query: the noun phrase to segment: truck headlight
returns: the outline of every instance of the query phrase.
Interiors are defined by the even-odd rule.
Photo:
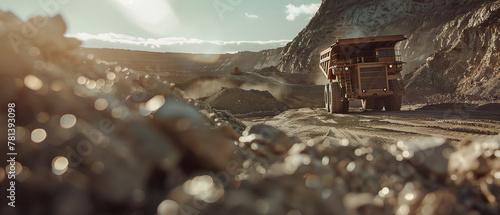
[[[349,70],[349,67],[346,67],[344,68],[346,72],[347,71]]]
[[[393,64],[389,64],[389,68],[392,69],[394,67]]]

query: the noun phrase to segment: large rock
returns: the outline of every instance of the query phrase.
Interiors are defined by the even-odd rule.
[[[450,178],[453,181],[458,184],[469,183],[474,183],[477,179],[486,177],[487,178],[494,179],[496,185],[500,185],[500,136],[495,136],[493,137],[486,137],[469,140],[463,143],[463,146],[458,150],[450,155],[449,165],[448,166]]]
[[[396,144],[400,151],[396,153],[396,157],[401,160],[408,160],[411,165],[416,169],[421,172],[421,174],[431,179],[435,180],[439,179],[443,180],[447,176],[448,170],[448,162],[449,156],[454,150],[452,146],[448,143],[446,139],[437,137],[430,137],[428,138],[423,138],[410,140],[400,141]]]
[[[293,141],[288,135],[274,127],[268,125],[262,124],[258,124],[248,128],[243,132],[243,136],[239,138],[240,142],[247,144],[250,148],[254,149],[259,155],[266,156],[270,156],[270,153],[278,155],[284,154],[292,147]]]
[[[198,168],[205,169],[224,170],[228,162],[234,158],[234,153],[235,148],[233,142],[238,139],[234,132],[226,133],[231,130],[211,128],[206,118],[193,107],[183,100],[172,98],[166,100],[164,105],[154,114],[154,121],[162,128],[163,132],[167,133],[185,153],[195,155],[191,157],[184,158],[193,162],[189,168]],[[206,138],[210,136],[212,138]]]

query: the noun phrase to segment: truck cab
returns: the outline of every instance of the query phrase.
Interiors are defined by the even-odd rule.
[[[395,45],[399,42],[406,39],[403,35],[396,35],[392,36],[386,36],[344,39],[339,40],[328,48],[320,52],[320,68],[324,75],[329,80],[329,84],[325,85],[325,108],[332,113],[344,113],[348,112],[349,102],[355,99],[361,99],[363,108],[367,110],[381,110],[385,107],[385,111],[395,111],[400,110],[404,88],[401,82],[401,73],[404,63],[400,58],[399,51],[395,49]]]

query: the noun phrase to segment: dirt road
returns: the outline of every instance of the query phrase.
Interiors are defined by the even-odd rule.
[[[335,138],[353,140],[358,140],[368,137],[381,144],[393,144],[399,140],[403,140],[429,136],[444,137],[456,143],[468,138],[480,135],[494,135],[500,132],[500,104],[491,104],[473,107],[459,104],[447,104],[443,105],[421,107],[411,106],[404,106],[401,112],[364,112],[359,108],[351,108],[349,114],[329,114],[323,109],[318,108],[314,109],[310,108],[294,109],[286,111],[274,117],[249,118],[241,119],[248,125],[263,123],[274,126],[305,141],[310,139],[328,135]]]
[[[377,112],[363,111],[358,100],[351,102],[349,114],[329,114],[323,108],[323,86],[300,84],[301,81],[305,80],[305,76],[286,74],[266,74],[267,76],[254,72],[249,72],[239,76],[231,76],[227,74],[215,74],[211,77],[197,77],[192,74],[178,78],[180,82],[185,82],[184,87],[188,96],[199,97],[207,96],[219,91],[221,87],[266,90],[273,94],[276,98],[290,107],[291,109],[273,117],[265,116],[250,118],[240,118],[248,126],[260,123],[264,123],[278,128],[305,141],[315,138],[320,138],[326,135],[333,138],[352,140],[356,142],[364,138],[369,138],[383,145],[390,145],[395,143],[399,140],[405,140],[431,136],[448,138],[451,142],[457,143],[465,139],[482,135],[495,135],[500,133],[500,101],[483,102],[472,106],[463,104],[411,105],[404,105],[401,112]]]

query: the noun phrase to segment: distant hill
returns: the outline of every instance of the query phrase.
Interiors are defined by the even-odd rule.
[[[121,65],[138,70],[171,71],[191,71],[195,72],[212,71],[225,71],[229,72],[230,69],[237,66],[244,70],[253,69],[260,69],[271,66],[277,65],[282,48],[278,49],[274,49],[257,52],[239,52],[235,54],[198,54],[176,53],[165,53],[138,51],[128,50],[112,49],[80,48],[81,51],[87,54],[92,54],[97,58],[110,62],[117,62]]]

